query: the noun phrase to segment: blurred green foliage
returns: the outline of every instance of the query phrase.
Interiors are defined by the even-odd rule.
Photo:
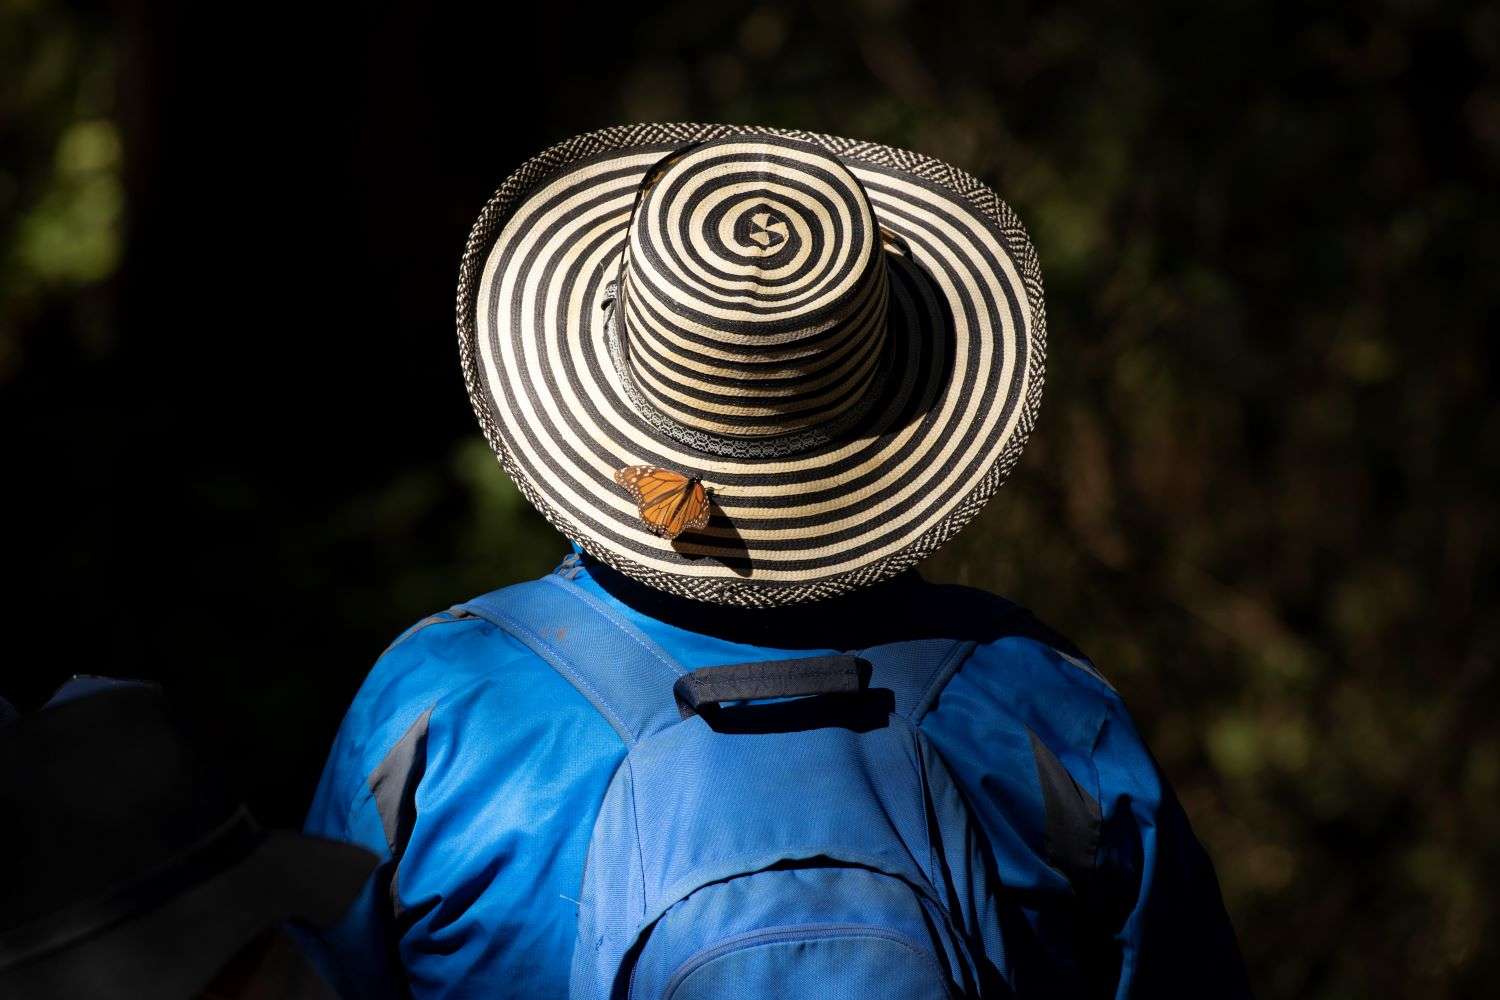
[[[681,0],[631,12],[607,63],[564,66],[531,99],[557,125],[537,145],[616,120],[714,119],[816,129],[908,146],[959,164],[995,187],[1029,223],[1047,278],[1050,341],[1044,417],[1011,481],[978,522],[928,564],[927,573],[1005,592],[1075,639],[1119,686],[1213,856],[1257,986],[1264,997],[1482,996],[1494,989],[1500,856],[1500,619],[1495,584],[1500,435],[1492,366],[1500,228],[1500,8],[1493,3],[1129,5],[864,2],[706,5]],[[26,364],[27,337],[71,337],[107,350],[111,327],[102,291],[121,254],[120,142],[109,99],[117,40],[107,19],[12,0],[0,12],[0,387]],[[255,493],[231,475],[199,484],[207,507],[250,510],[276,529],[237,544],[270,546],[282,599],[326,606],[351,636],[359,623],[408,621],[473,592],[542,571],[562,549],[474,437],[393,466],[391,476],[330,509],[304,510],[298,496]],[[290,673],[240,679],[251,713],[294,716],[312,681]],[[356,661],[379,651],[368,628]]]
[[[58,140],[55,165],[50,184],[23,219],[16,240],[17,270],[35,282],[85,284],[102,280],[114,272],[120,253],[119,223],[124,195],[117,175],[120,156],[118,135],[111,121],[97,119],[73,122]]]

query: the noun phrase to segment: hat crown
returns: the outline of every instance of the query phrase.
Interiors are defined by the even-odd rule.
[[[854,175],[828,151],[773,135],[708,141],[672,154],[647,172],[638,193],[621,267],[614,321],[622,368],[643,410],[701,440],[775,438],[835,425],[855,411],[876,378],[886,333],[887,278],[880,233],[866,193]]]

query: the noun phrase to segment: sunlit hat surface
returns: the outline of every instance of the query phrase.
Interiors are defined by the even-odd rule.
[[[1036,416],[1042,389],[1046,318],[1038,259],[1020,221],[992,190],[947,163],[889,146],[805,132],[725,125],[648,124],[615,127],[569,139],[524,163],[498,189],[471,231],[461,267],[458,304],[460,350],[469,396],[487,440],[522,493],[557,529],[606,564],[664,591],[728,605],[771,606],[827,598],[897,574],[932,552],[975,516],[1015,464]],[[654,532],[615,473],[639,464],[701,480],[710,498],[707,524],[670,538]]]

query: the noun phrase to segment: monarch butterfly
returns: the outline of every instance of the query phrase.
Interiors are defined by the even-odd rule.
[[[652,466],[636,465],[620,468],[614,475],[615,481],[627,490],[638,505],[641,518],[655,535],[669,539],[675,538],[685,531],[700,529],[709,521],[708,494],[699,478]]]

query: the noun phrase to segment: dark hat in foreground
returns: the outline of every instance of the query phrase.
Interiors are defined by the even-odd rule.
[[[377,861],[372,854],[356,847],[287,832],[262,830],[191,748],[170,719],[160,691],[149,685],[88,678],[71,682],[43,709],[0,727],[0,881],[0,997],[183,998],[195,996],[237,951],[267,927],[291,918],[329,925],[349,906]]]
[[[560,530],[596,558],[659,589],[721,604],[771,606],[825,598],[892,576],[932,552],[974,517],[1016,463],[1041,401],[1046,318],[1037,257],[1019,220],[991,189],[942,161],[879,144],[769,128],[676,124],[620,126],[567,140],[526,162],[498,189],[471,232],[461,268],[458,309],[461,356],[470,398],[488,441],[523,494]],[[707,487],[707,523],[670,538],[642,517],[643,499],[616,481],[617,471],[643,465]],[[670,509],[675,526],[700,522]]]

